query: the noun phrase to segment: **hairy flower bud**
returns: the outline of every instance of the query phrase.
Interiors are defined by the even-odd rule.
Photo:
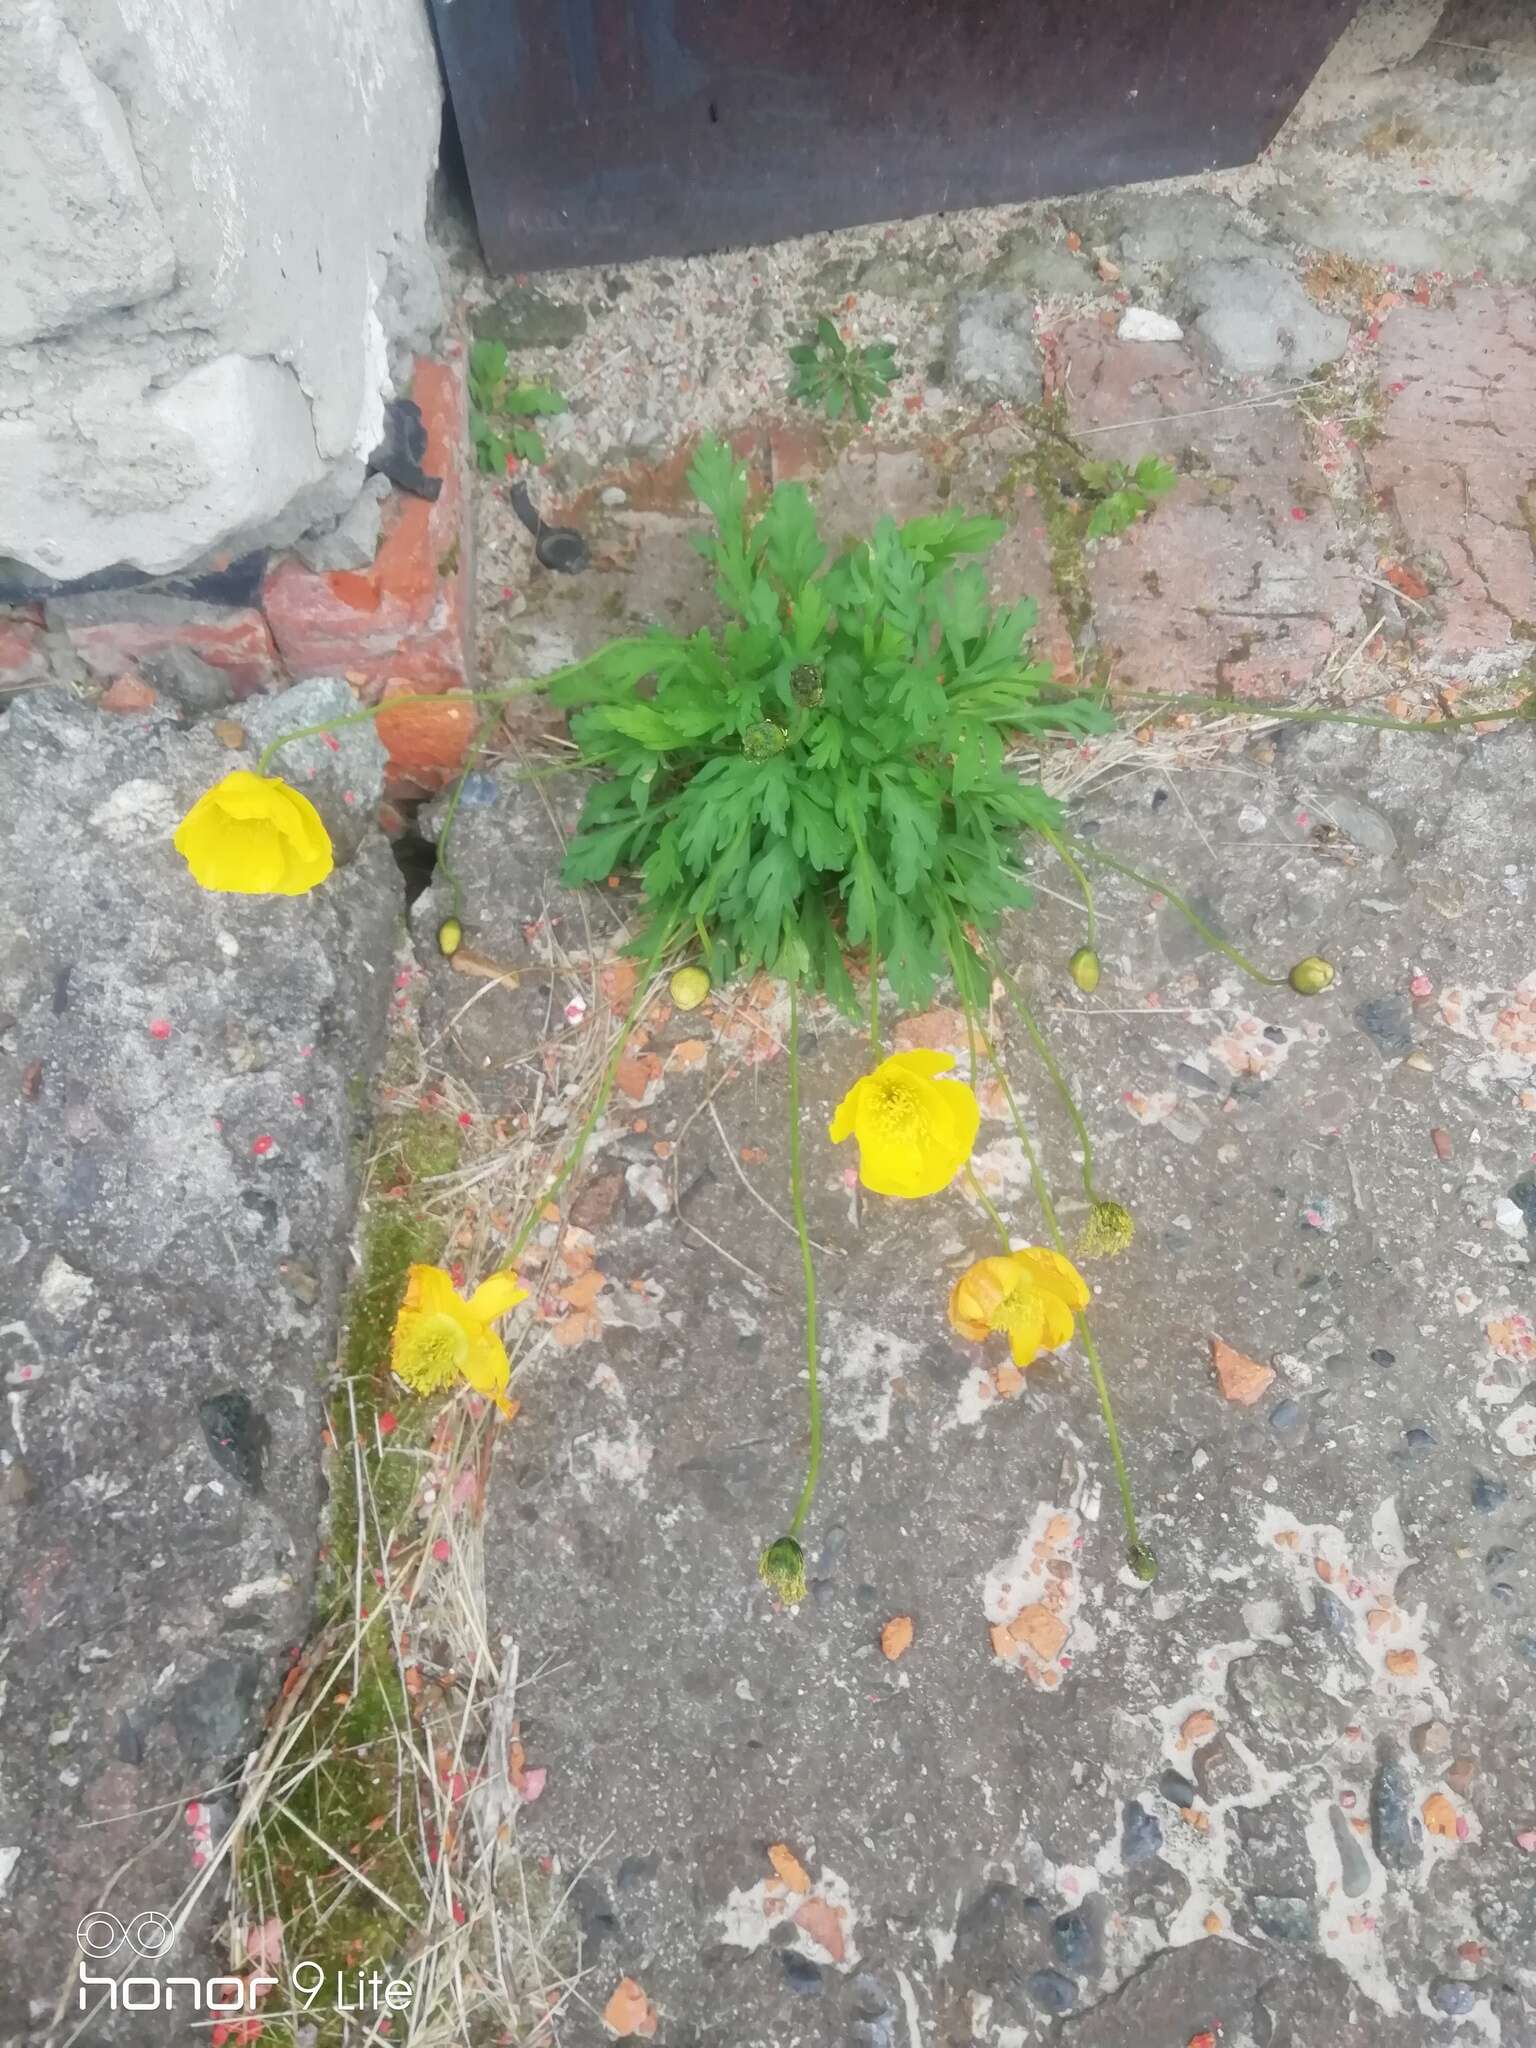
[[[1293,966],[1288,977],[1290,987],[1298,994],[1309,997],[1320,994],[1330,987],[1336,978],[1334,967],[1323,958],[1314,955],[1305,957]]]
[[[1098,987],[1101,975],[1101,963],[1098,955],[1092,947],[1084,946],[1075,951],[1069,961],[1069,971],[1074,982],[1082,992],[1092,995]]]
[[[759,761],[768,759],[784,751],[789,743],[787,731],[772,720],[762,720],[750,726],[742,737],[742,752],[750,760]]]
[[[1098,1201],[1093,1204],[1077,1242],[1078,1253],[1089,1256],[1115,1257],[1128,1249],[1134,1238],[1135,1226],[1132,1214],[1124,1205],[1113,1201]]]
[[[785,1606],[795,1605],[804,1600],[807,1592],[804,1551],[796,1538],[784,1536],[767,1546],[762,1553],[759,1563],[759,1577]]]
[[[802,663],[793,668],[790,674],[790,688],[795,702],[802,707],[815,708],[822,703],[824,695],[823,675],[820,667],[810,663]]]
[[[692,1011],[702,1004],[710,992],[711,984],[709,975],[701,967],[689,965],[677,969],[669,980],[669,993],[674,1007],[680,1011]]]

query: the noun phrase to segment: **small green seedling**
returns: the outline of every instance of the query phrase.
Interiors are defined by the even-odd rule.
[[[474,343],[469,358],[469,427],[479,469],[491,474],[503,474],[511,457],[537,465],[546,459],[544,439],[530,421],[568,411],[567,400],[556,390],[535,383],[508,383],[508,349],[501,342],[485,340]]]
[[[1154,455],[1145,455],[1129,470],[1123,462],[1082,462],[1079,474],[1088,495],[1097,500],[1086,526],[1086,537],[1097,538],[1121,533],[1150,511],[1153,501],[1171,490],[1177,482],[1177,472],[1170,463]]]
[[[845,344],[832,320],[822,315],[816,322],[815,337],[790,348],[787,355],[794,368],[788,394],[819,408],[834,421],[849,407],[862,424],[871,420],[873,400],[884,399],[897,372],[893,344],[882,342],[861,347]]]

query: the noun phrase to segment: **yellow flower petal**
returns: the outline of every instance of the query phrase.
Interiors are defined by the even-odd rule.
[[[236,769],[198,799],[178,826],[173,842],[201,887],[218,893],[303,894],[324,880],[333,868],[333,851],[323,823],[309,798],[279,779]]]
[[[854,1134],[858,1104],[867,1081],[864,1076],[853,1084],[839,1104],[829,1127],[829,1138],[833,1144],[841,1143]]]
[[[1046,1335],[1044,1305],[1038,1297],[1015,1306],[1006,1325],[1011,1355],[1015,1365],[1021,1369],[1027,1368],[1050,1345]]]
[[[510,1374],[510,1366],[506,1351],[499,1337],[482,1325],[476,1331],[471,1340],[467,1356],[460,1369],[464,1378],[475,1391],[490,1399],[509,1417],[513,1412],[506,1392]]]
[[[956,1063],[955,1056],[950,1052],[929,1048],[916,1048],[891,1054],[876,1073],[892,1069],[909,1073],[928,1079],[953,1069]]]
[[[528,1290],[521,1285],[515,1273],[508,1271],[500,1271],[490,1276],[475,1289],[467,1303],[468,1312],[484,1323],[493,1322],[528,1297]]]
[[[408,1269],[404,1305],[407,1310],[463,1316],[465,1306],[455,1289],[451,1276],[439,1267],[414,1263]]]
[[[1047,1247],[1033,1246],[1020,1248],[1011,1255],[1041,1291],[1058,1299],[1070,1309],[1081,1309],[1089,1304],[1091,1297],[1088,1285],[1071,1261],[1055,1250]]]

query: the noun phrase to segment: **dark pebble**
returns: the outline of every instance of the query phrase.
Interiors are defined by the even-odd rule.
[[[1264,1028],[1263,1035],[1266,1040],[1277,1045],[1284,1045],[1287,1040],[1287,1034],[1284,1028],[1277,1025],[1271,1024]]]
[[[874,1606],[878,1598],[878,1590],[873,1584],[863,1583],[855,1588],[855,1599],[857,1604],[861,1609],[868,1610]]]
[[[1187,1086],[1198,1091],[1210,1092],[1219,1094],[1223,1092],[1223,1084],[1202,1070],[1187,1062],[1179,1062],[1175,1069],[1175,1078]]]
[[[621,1860],[615,1873],[614,1886],[620,1892],[627,1892],[654,1881],[658,1873],[661,1859],[658,1851],[645,1855],[630,1855]]]
[[[1437,1440],[1432,1428],[1417,1425],[1406,1428],[1404,1432],[1404,1440],[1410,1448],[1420,1449],[1432,1446]]]
[[[1432,2003],[1443,2013],[1453,2016],[1462,2016],[1471,2012],[1476,2002],[1476,1990],[1474,1986],[1461,1980],[1439,1979],[1431,1985],[1429,1994]]]
[[[1058,1915],[1052,1925],[1052,1942],[1055,1955],[1065,1970],[1081,1974],[1090,1969],[1097,1945],[1093,1925],[1081,1910],[1072,1910]]]
[[[823,1974],[821,1968],[809,1959],[793,1951],[781,1950],[778,1955],[786,1982],[792,1990],[805,1995],[819,1995],[823,1989]]]
[[[1491,1513],[1504,1504],[1508,1495],[1508,1488],[1504,1482],[1484,1473],[1480,1472],[1474,1475],[1471,1492],[1472,1505],[1480,1512]]]
[[[1421,1859],[1422,1826],[1414,1810],[1414,1784],[1400,1757],[1390,1749],[1382,1755],[1370,1789],[1370,1815],[1372,1840],[1379,1860],[1390,1869],[1417,1870]]]
[[[1353,1012],[1356,1022],[1376,1043],[1383,1053],[1395,1056],[1405,1055],[1413,1050],[1412,1021],[1412,1005],[1406,996],[1394,994],[1369,1000],[1358,1005]]]
[[[1159,1820],[1136,1800],[1126,1802],[1123,1812],[1122,1829],[1122,1856],[1126,1867],[1132,1867],[1158,1856],[1163,1846],[1163,1831]]]
[[[1396,1364],[1395,1355],[1391,1350],[1384,1347],[1377,1347],[1372,1349],[1370,1355],[1371,1361],[1379,1367],[1388,1368]]]
[[[1507,1546],[1493,1546],[1485,1555],[1485,1568],[1491,1573],[1497,1573],[1505,1570],[1514,1559],[1515,1552]]]
[[[1330,1822],[1341,1865],[1341,1884],[1346,1897],[1361,1897],[1368,1891],[1370,1884],[1370,1867],[1344,1812],[1335,1806],[1330,1808]]]
[[[254,1493],[261,1493],[264,1456],[270,1439],[270,1427],[242,1392],[229,1391],[203,1399],[197,1410],[207,1446],[215,1462]]]
[[[1507,1582],[1497,1581],[1490,1585],[1490,1591],[1495,1598],[1505,1604],[1512,1604],[1516,1598],[1515,1588]]]
[[[1509,1199],[1521,1210],[1527,1230],[1530,1234],[1536,1234],[1536,1177],[1524,1177],[1509,1190]]]
[[[1292,1399],[1286,1399],[1277,1404],[1268,1417],[1272,1428],[1282,1434],[1292,1432],[1302,1424],[1302,1412],[1298,1403]]]
[[[818,1561],[821,1571],[825,1573],[846,1552],[848,1545],[848,1531],[845,1525],[834,1524],[826,1530]]]
[[[1030,1997],[1043,2011],[1053,2014],[1064,2014],[1072,2009],[1077,2000],[1077,1986],[1070,1978],[1055,1970],[1043,1969],[1030,1973],[1024,1984]]]
[[[1272,1940],[1303,1943],[1309,1942],[1315,1934],[1315,1916],[1313,1907],[1307,1900],[1297,1897],[1252,1894],[1251,1901],[1257,1925]]]
[[[1197,1788],[1192,1780],[1173,1770],[1168,1770],[1158,1779],[1158,1789],[1162,1796],[1181,1809],[1193,1805],[1197,1797]]]
[[[1536,1635],[1526,1635],[1518,1640],[1516,1644],[1517,1653],[1529,1664],[1536,1668]]]

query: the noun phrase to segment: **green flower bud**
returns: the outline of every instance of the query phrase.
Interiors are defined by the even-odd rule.
[[[669,993],[674,1007],[680,1011],[692,1011],[703,1003],[711,989],[710,977],[701,967],[683,966],[674,972],[669,981]]]
[[[1288,977],[1289,984],[1296,993],[1308,997],[1320,994],[1330,987],[1336,978],[1334,967],[1323,958],[1314,955],[1305,957],[1293,966]]]
[[[457,918],[451,917],[444,920],[438,928],[437,941],[441,953],[446,957],[450,957],[457,952],[462,943],[463,933],[461,922]]]
[[[804,663],[793,668],[789,677],[791,692],[796,703],[802,707],[815,708],[822,703],[824,695],[822,670],[814,664]]]
[[[1150,1546],[1138,1541],[1129,1545],[1127,1551],[1127,1563],[1137,1579],[1144,1583],[1152,1583],[1158,1575],[1158,1565],[1156,1557]]]
[[[1068,964],[1071,977],[1082,992],[1092,994],[1098,987],[1101,975],[1101,965],[1099,957],[1093,948],[1084,945],[1074,952]]]
[[[785,1606],[796,1605],[805,1599],[807,1593],[804,1552],[798,1540],[786,1535],[767,1546],[762,1553],[759,1563],[759,1577]]]
[[[1076,1248],[1081,1255],[1114,1257],[1128,1249],[1134,1238],[1135,1226],[1132,1214],[1124,1205],[1113,1201],[1097,1201],[1091,1207],[1088,1218],[1078,1238]]]
[[[772,720],[762,720],[749,727],[743,737],[742,750],[747,759],[757,761],[766,760],[782,752],[789,744],[787,731]]]

